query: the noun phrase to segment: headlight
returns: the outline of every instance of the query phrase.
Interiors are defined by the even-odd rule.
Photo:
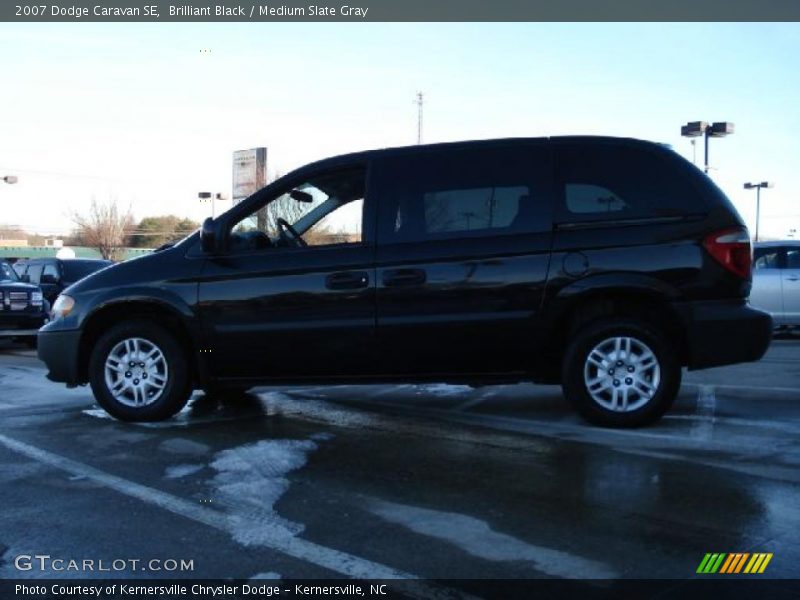
[[[40,292],[32,292],[31,297],[31,304],[34,306],[41,306],[43,303],[43,294]]]
[[[58,296],[51,310],[51,318],[54,319],[65,317],[71,313],[75,305],[75,300],[71,297],[63,294]]]

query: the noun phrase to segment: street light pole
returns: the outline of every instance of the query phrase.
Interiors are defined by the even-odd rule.
[[[707,175],[709,168],[709,137],[724,137],[734,133],[734,124],[730,122],[715,122],[710,124],[704,121],[696,121],[685,124],[681,128],[681,136],[691,138],[695,138],[700,136],[704,136],[704,171]]]
[[[9,175],[2,177],[2,181],[8,184],[16,184],[18,181],[18,177],[13,175]]]
[[[744,189],[756,189],[757,199],[756,224],[754,242],[759,242],[760,205],[760,192],[762,188],[769,188],[774,187],[774,183],[765,181],[758,183],[751,183],[749,182],[744,184]]]
[[[212,194],[211,192],[199,192],[198,197],[201,201],[206,200],[210,200],[211,204],[211,217],[215,219],[215,203],[217,200],[222,201],[226,200],[228,198],[222,193],[216,193]]]

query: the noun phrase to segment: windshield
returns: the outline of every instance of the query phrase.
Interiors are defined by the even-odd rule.
[[[18,276],[9,263],[5,262],[0,262],[0,281],[6,282],[9,281],[15,282],[19,281]]]

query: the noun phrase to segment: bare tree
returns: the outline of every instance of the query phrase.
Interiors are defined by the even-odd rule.
[[[272,237],[278,236],[279,231],[277,223],[279,218],[286,220],[290,224],[295,222],[304,212],[304,206],[290,197],[289,194],[284,194],[257,211],[240,224],[239,230],[258,230]],[[272,179],[273,181],[281,177],[281,172],[276,172]]]
[[[123,212],[118,208],[116,200],[112,199],[105,203],[99,203],[94,199],[88,215],[82,215],[74,212],[69,216],[77,228],[76,232],[87,245],[98,250],[104,259],[120,259],[122,249],[129,234],[134,227],[134,221],[129,209]]]

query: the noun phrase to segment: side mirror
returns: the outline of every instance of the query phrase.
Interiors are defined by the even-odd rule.
[[[59,283],[58,277],[54,275],[47,273],[49,274],[43,274],[40,280],[40,284],[55,284]]]
[[[26,283],[30,283],[30,277],[28,274],[24,274],[19,276],[20,280],[20,281]]]
[[[200,232],[201,247],[204,252],[209,253],[216,253],[218,250],[219,239],[218,232],[218,225],[213,218],[209,217],[203,221]]]
[[[309,193],[301,190],[293,189],[290,193],[290,197],[296,201],[302,203],[312,203],[314,200],[313,196]]]

